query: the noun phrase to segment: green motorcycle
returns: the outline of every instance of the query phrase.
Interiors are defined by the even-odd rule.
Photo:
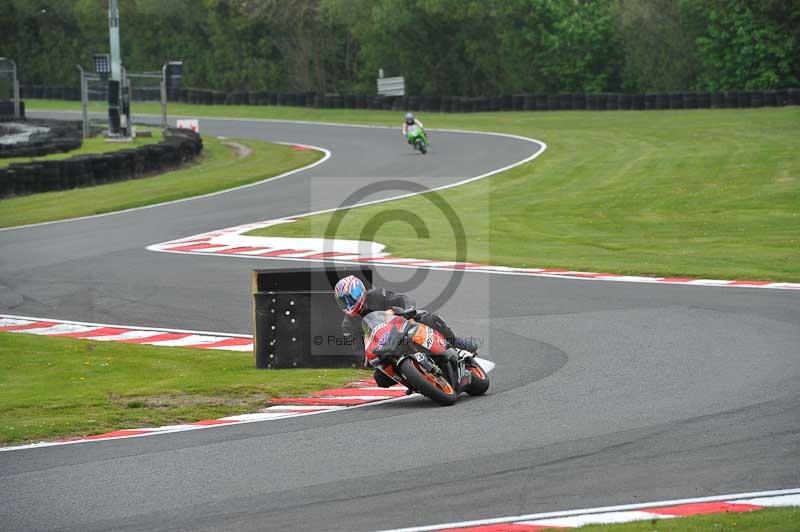
[[[412,125],[407,130],[406,135],[409,143],[417,150],[424,154],[426,153],[429,145],[427,135],[423,129],[417,125]]]

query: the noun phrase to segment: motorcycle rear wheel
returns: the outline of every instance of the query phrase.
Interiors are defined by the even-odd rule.
[[[407,358],[401,362],[399,369],[400,372],[415,390],[439,404],[443,406],[452,406],[456,401],[457,395],[452,385],[442,377],[432,375],[421,368],[413,358]]]

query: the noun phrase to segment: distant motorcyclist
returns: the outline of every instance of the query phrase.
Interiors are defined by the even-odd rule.
[[[389,310],[405,317],[424,324],[440,332],[452,347],[465,350],[475,354],[478,348],[476,342],[471,338],[457,337],[453,331],[438,314],[415,309],[415,302],[412,297],[381,288],[366,289],[361,279],[351,275],[339,280],[335,287],[335,298],[345,317],[342,323],[342,330],[344,337],[352,342],[354,353],[361,358],[365,358],[365,348],[362,330],[362,318],[370,312]],[[396,382],[379,370],[375,370],[374,377],[377,385],[388,388]]]
[[[408,138],[408,132],[409,128],[416,125],[423,131],[424,138],[426,143],[428,143],[428,139],[423,126],[422,122],[415,117],[413,113],[407,112],[402,127],[402,133],[405,139],[407,138],[408,143],[413,145],[413,139]]]

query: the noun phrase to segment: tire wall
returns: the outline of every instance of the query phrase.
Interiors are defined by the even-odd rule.
[[[57,161],[42,161],[30,163],[12,164],[5,168],[0,168],[0,198],[85,187],[138,178],[171,170],[194,159],[204,149],[200,135],[189,130],[169,129],[165,134],[165,138],[161,143],[142,146],[137,148],[102,154],[76,156],[71,158]]]

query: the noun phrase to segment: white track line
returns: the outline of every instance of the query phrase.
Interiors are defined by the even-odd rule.
[[[327,161],[332,155],[330,151],[324,148],[303,144],[283,142],[274,143],[295,146],[299,146],[324,152],[325,156],[320,160],[306,166],[254,183],[203,195],[107,213],[5,228],[0,228],[0,232],[33,227],[97,218],[185,202],[214,196],[263,184],[268,181],[274,181],[314,167]],[[458,186],[502,172],[533,160],[546,150],[547,146],[544,142],[530,138],[506,133],[445,129],[430,129],[430,131],[497,136],[512,138],[538,144],[542,147],[533,155],[523,160],[494,171],[448,185],[432,188],[422,193],[441,190]],[[238,118],[204,117],[194,117],[203,120],[280,123],[340,127],[381,129],[398,129],[392,126],[347,124],[330,122],[297,121],[273,119],[248,119]],[[421,193],[411,193],[390,198],[308,213],[295,216],[306,216],[361,206],[370,205],[415,196]],[[78,113],[74,111],[43,111],[30,110],[35,113]],[[145,117],[154,117],[157,115],[137,115]],[[182,117],[175,114],[175,118]]]
[[[225,338],[235,337],[242,338],[252,338],[252,335],[243,334],[219,332],[179,329],[136,326],[94,323],[50,318],[51,319],[40,318],[36,317],[0,314],[0,326],[7,325],[13,325],[15,321],[21,321],[31,323],[43,321],[56,321],[60,323],[96,327],[127,329],[137,331],[150,331],[161,332],[184,333],[214,336],[221,336]],[[9,323],[3,323],[2,320],[9,320]]]
[[[766,497],[782,497],[800,495],[800,489],[787,489],[716,496],[673,500],[646,503],[612,506],[575,510],[540,513],[478,520],[455,522],[424,526],[382,530],[379,532],[431,532],[444,529],[469,527],[547,519],[553,519],[594,514],[634,511],[660,507],[697,503],[726,501],[744,503],[744,500]],[[788,502],[796,501],[796,497]]]

